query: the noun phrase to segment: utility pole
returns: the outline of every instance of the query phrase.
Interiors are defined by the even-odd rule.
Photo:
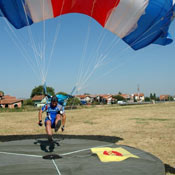
[[[140,102],[140,96],[139,98],[140,92],[140,88],[138,83],[137,87],[138,99]]]

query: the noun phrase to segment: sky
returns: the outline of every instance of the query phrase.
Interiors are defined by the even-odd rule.
[[[175,95],[175,83],[174,79],[175,71],[175,58],[174,60],[175,47],[174,43],[167,46],[151,45],[143,49],[136,51],[132,49],[114,34],[101,27],[96,21],[86,15],[76,14],[67,14],[55,19],[48,20],[44,22],[36,23],[30,27],[26,27],[18,30],[7,24],[1,17],[0,22],[0,90],[7,94],[21,98],[29,98],[33,88],[41,85],[45,81],[47,86],[53,87],[56,93],[62,91],[71,93],[72,89],[76,86],[78,90],[78,94],[88,93],[93,94],[102,94],[106,93],[115,94],[119,92],[130,94],[136,93],[138,88],[147,96],[155,92],[157,96],[164,94]],[[171,36],[175,37],[174,33],[175,23],[172,23],[170,30]]]

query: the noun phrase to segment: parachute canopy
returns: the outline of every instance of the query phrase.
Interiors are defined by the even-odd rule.
[[[32,24],[40,21],[56,17],[64,14],[71,13],[80,13],[85,14],[93,18],[105,28],[109,30],[114,33],[125,41],[129,45],[135,50],[140,49],[152,43],[163,45],[171,44],[172,40],[168,32],[173,17],[174,9],[174,0],[12,0],[0,0],[0,15],[6,17],[10,23],[18,29]]]

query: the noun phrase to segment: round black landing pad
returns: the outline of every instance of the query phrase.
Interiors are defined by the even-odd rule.
[[[34,139],[20,140],[5,142],[0,142],[0,174],[11,175],[11,174],[16,175],[39,175],[37,174],[47,175],[105,175],[165,175],[164,163],[160,160],[151,154],[138,149],[122,145],[116,145],[116,144],[103,141],[83,139],[66,138],[62,140],[57,139],[50,145],[46,138],[41,138],[39,139]]]
[[[63,158],[59,155],[55,154],[51,154],[43,156],[43,159],[49,159],[50,160],[59,159]]]

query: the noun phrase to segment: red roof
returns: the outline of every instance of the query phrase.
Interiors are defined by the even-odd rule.
[[[5,100],[0,100],[0,104],[4,104],[2,105],[8,104],[12,104],[17,103],[23,101],[22,99],[3,99]]]
[[[32,99],[32,101],[39,101],[44,100],[42,99],[46,96],[42,95],[35,95]]]
[[[77,95],[75,96],[81,99],[83,99],[90,96],[91,95]]]
[[[17,98],[9,95],[5,95],[4,94],[3,99],[15,99]]]
[[[126,99],[132,97],[130,95],[126,94],[123,94],[119,95]]]
[[[4,95],[0,101],[0,104],[11,104],[16,103],[24,100],[22,99],[15,99],[17,98],[9,95],[5,95],[5,97]]]
[[[111,98],[113,96],[111,95],[104,94],[102,95],[98,95],[101,97],[105,99]]]
[[[138,96],[139,94],[139,97],[143,97],[144,95],[144,93],[135,93],[134,96]]]
[[[77,95],[75,96],[81,99],[83,99],[87,97],[94,98],[99,97],[97,96],[107,99],[112,97],[112,95],[106,94],[102,94],[100,95]]]
[[[169,95],[160,95],[160,100],[165,100],[166,98],[166,101],[169,97]]]

